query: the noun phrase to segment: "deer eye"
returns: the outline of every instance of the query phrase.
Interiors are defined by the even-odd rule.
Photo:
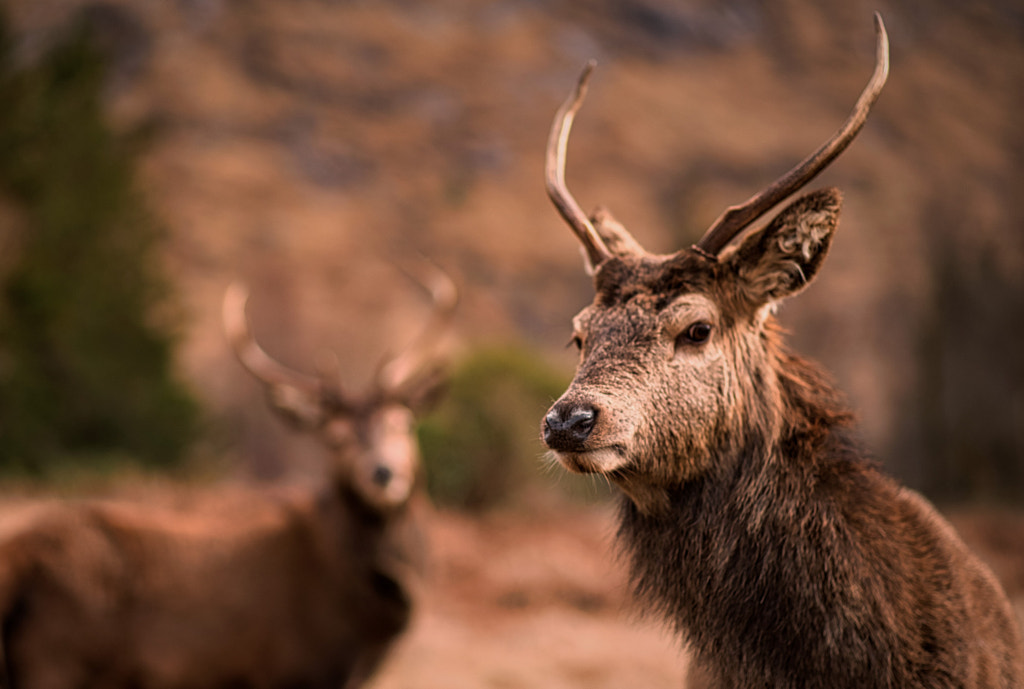
[[[677,347],[686,344],[697,345],[706,343],[710,337],[712,332],[712,324],[700,321],[692,324],[683,331],[677,338],[676,343]]]

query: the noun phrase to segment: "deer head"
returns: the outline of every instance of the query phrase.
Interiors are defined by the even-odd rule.
[[[812,192],[793,201],[763,228],[734,243],[743,230],[810,181],[847,147],[861,128],[888,74],[888,42],[881,18],[876,14],[876,69],[846,122],[825,144],[774,183],[742,205],[731,207],[713,223],[696,245],[667,256],[648,253],[607,211],[600,209],[588,218],[568,191],[564,178],[566,147],[572,121],[583,100],[594,63],[587,64],[574,91],[556,114],[548,143],[546,177],[548,194],[583,246],[587,268],[594,278],[596,299],[573,319],[573,340],[581,354],[574,382],[543,418],[544,441],[567,470],[601,474],[618,484],[643,512],[657,511],[667,503],[667,488],[722,469],[722,460],[740,447],[777,437],[789,414],[782,389],[789,384],[779,363],[786,355],[778,343],[771,314],[779,301],[801,290],[815,277],[828,251],[837,223],[841,197],[834,188]]]
[[[369,390],[359,396],[344,392],[335,375],[325,372],[315,376],[290,369],[271,358],[258,344],[251,333],[245,311],[248,296],[246,288],[236,282],[227,289],[223,304],[223,321],[226,334],[239,361],[265,388],[270,406],[292,427],[315,434],[332,452],[334,477],[350,489],[368,506],[382,512],[399,508],[409,499],[419,472],[419,455],[414,433],[414,411],[440,382],[441,367],[436,358],[436,346],[452,318],[457,301],[457,290],[448,276],[432,266],[423,266],[424,284],[431,294],[434,304],[431,319],[406,351],[380,362]]]

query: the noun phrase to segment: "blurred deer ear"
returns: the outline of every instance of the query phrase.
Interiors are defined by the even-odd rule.
[[[725,261],[734,268],[741,281],[741,285],[751,302],[759,305],[779,300],[798,292],[813,280],[827,255],[838,221],[841,197],[838,190],[831,188],[812,192],[797,199],[776,216],[768,226],[752,235]]]

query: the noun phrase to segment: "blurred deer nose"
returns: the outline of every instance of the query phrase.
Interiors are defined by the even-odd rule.
[[[390,481],[392,476],[392,472],[388,467],[382,466],[377,466],[373,472],[372,479],[375,484],[382,487],[387,485]]]
[[[546,444],[552,449],[558,451],[582,451],[584,444],[594,428],[597,416],[597,409],[590,405],[574,403],[558,403],[549,411],[544,420],[543,436]]]

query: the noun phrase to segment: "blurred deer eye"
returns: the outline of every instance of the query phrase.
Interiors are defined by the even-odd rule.
[[[712,332],[712,328],[711,324],[704,322],[698,322],[689,326],[684,332],[679,335],[676,342],[677,346],[684,344],[702,344],[708,341]]]
[[[329,420],[322,429],[323,439],[329,446],[338,449],[344,448],[355,443],[356,439],[355,432],[350,423],[346,420],[335,418]]]

